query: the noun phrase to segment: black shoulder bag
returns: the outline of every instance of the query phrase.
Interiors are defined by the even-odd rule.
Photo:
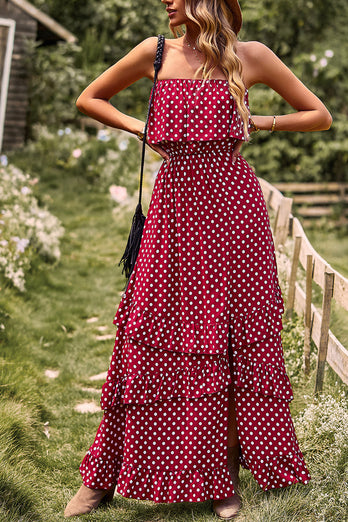
[[[132,221],[131,229],[129,235],[125,251],[120,261],[119,265],[123,264],[122,273],[125,273],[126,278],[129,279],[134,268],[140,247],[143,230],[146,218],[143,213],[141,199],[142,201],[142,194],[145,152],[149,117],[154,95],[158,73],[161,67],[164,44],[165,39],[163,35],[158,35],[157,49],[154,64],[154,78],[152,90],[149,103],[142,144],[142,151],[140,175],[139,186],[139,194],[138,203]]]

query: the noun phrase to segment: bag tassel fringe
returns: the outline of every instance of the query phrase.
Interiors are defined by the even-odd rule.
[[[128,280],[134,268],[136,262],[140,247],[145,220],[145,215],[143,214],[142,207],[141,203],[138,203],[132,220],[132,224],[124,254],[121,259],[119,265],[123,264],[122,274],[124,272],[126,277]]]

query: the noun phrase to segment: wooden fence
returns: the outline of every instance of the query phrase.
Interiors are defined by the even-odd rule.
[[[318,350],[318,358],[316,376],[315,393],[321,393],[323,385],[325,362],[329,364],[344,383],[348,384],[348,351],[340,342],[329,329],[332,298],[348,312],[348,280],[330,266],[315,250],[310,243],[301,225],[300,221],[291,214],[292,204],[292,198],[285,197],[278,189],[259,177],[260,183],[271,217],[276,250],[280,248],[290,236],[293,240],[293,248],[291,256],[291,268],[288,274],[288,288],[286,318],[290,319],[294,309],[300,315],[304,315],[305,328],[304,351],[304,364],[305,372],[309,373],[310,363],[310,342],[312,338]],[[321,313],[312,302],[312,281],[318,284],[322,291],[323,297]],[[299,263],[303,268],[305,272],[305,291],[297,280]]]
[[[324,217],[330,222],[338,226],[344,226],[348,224],[348,183],[341,183],[330,182],[326,183],[275,183],[275,187],[280,191],[291,196],[296,212],[304,226],[312,226],[319,222],[320,224],[320,218]]]

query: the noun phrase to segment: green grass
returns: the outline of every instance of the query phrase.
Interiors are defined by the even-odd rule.
[[[348,278],[348,235],[343,233],[343,231],[335,230],[317,230],[313,228],[305,231],[313,246],[321,256],[329,262],[333,268],[340,272],[344,277]]]
[[[82,388],[99,388],[103,382],[90,382],[89,377],[106,370],[112,350],[113,341],[96,341],[99,326],[107,327],[102,333],[114,333],[112,319],[124,285],[124,279],[117,265],[128,231],[132,209],[123,213],[113,211],[108,195],[94,189],[81,174],[73,177],[57,164],[20,153],[14,159],[17,164],[32,171],[40,164],[40,194],[49,204],[50,210],[61,219],[66,230],[62,245],[62,259],[56,267],[37,262],[27,280],[27,293],[21,294],[4,284],[0,293],[0,311],[5,330],[0,331],[2,336],[0,367],[0,521],[62,521],[64,507],[80,485],[79,463],[93,440],[102,413],[80,414],[74,410],[75,404],[88,400],[98,404],[100,395]],[[344,460],[347,442],[341,441],[342,453],[333,439],[331,446],[336,452],[322,451],[324,436],[320,418],[315,418],[313,436],[317,446],[317,453],[307,444],[307,458],[313,478],[309,487],[295,486],[284,490],[263,493],[248,471],[242,471],[243,509],[237,520],[248,522],[308,522],[345,520],[346,507],[343,502]],[[125,499],[118,495],[111,506],[75,520],[112,522],[188,522],[206,522],[216,520],[210,510],[210,503],[162,505]],[[284,329],[284,343],[295,386],[295,398],[291,410],[296,414],[311,403],[314,375],[307,382],[296,363],[296,355],[301,349],[302,323],[296,319]],[[325,379],[325,392],[339,398],[343,389],[332,372],[328,371]],[[45,376],[46,369],[60,371],[56,380]],[[97,323],[86,323],[89,317],[98,317]]]

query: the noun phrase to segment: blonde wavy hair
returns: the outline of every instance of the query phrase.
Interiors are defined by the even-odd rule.
[[[200,32],[197,42],[197,47],[203,54],[205,58],[204,62],[196,72],[195,76],[202,76],[203,79],[210,80],[216,67],[220,67],[226,76],[229,84],[229,91],[235,100],[243,122],[244,132],[246,139],[249,135],[248,129],[249,117],[249,112],[245,104],[245,95],[246,89],[242,80],[242,64],[235,51],[235,47],[237,40],[237,36],[232,29],[233,25],[233,16],[226,0],[185,0],[185,7],[187,17],[199,26]],[[181,36],[182,31],[176,27],[170,28],[175,37]]]

